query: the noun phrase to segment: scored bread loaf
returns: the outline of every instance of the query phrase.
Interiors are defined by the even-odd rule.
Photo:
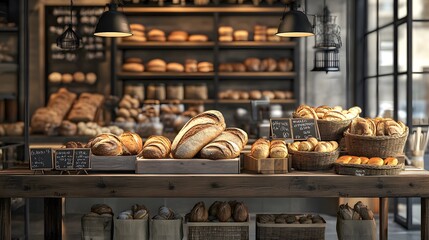
[[[141,138],[138,134],[130,132],[123,132],[119,137],[120,140],[122,144],[123,152],[124,155],[136,155],[140,153],[143,147],[143,143]]]
[[[123,151],[122,146],[122,144],[117,136],[113,135],[114,134],[104,133],[106,134],[101,134],[96,137],[87,144],[87,147],[92,149],[91,150],[92,154],[102,156],[115,156],[122,155]]]
[[[171,141],[167,138],[163,136],[150,136],[145,143],[143,147],[143,149],[140,155],[144,158],[151,159],[158,159],[165,158],[169,157],[171,149]]]
[[[272,140],[270,144],[270,158],[286,158],[288,154],[288,152],[285,141],[284,140],[280,140],[276,139],[278,140]]]
[[[270,141],[266,139],[260,138],[253,144],[252,143],[251,151],[251,155],[257,159],[268,158],[270,153]]]
[[[223,115],[218,111],[214,110],[210,110],[199,114],[189,120],[183,127],[179,132],[173,141],[171,149],[173,157],[181,159],[188,158],[192,158],[206,145],[218,136],[224,131],[225,127],[225,123]]]
[[[200,151],[200,155],[202,158],[215,159],[229,159],[238,157],[241,151],[247,143],[248,139],[247,133],[242,130],[238,128],[228,128],[223,132],[216,138],[208,144]]]

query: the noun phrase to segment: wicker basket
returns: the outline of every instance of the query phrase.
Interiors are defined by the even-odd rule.
[[[352,164],[343,164],[335,163],[334,165],[335,171],[337,174],[344,175],[365,176],[378,175],[397,175],[403,170],[404,166],[404,164],[399,164],[396,166],[385,166],[387,165],[379,166],[370,165]]]
[[[151,219],[149,224],[150,228],[150,240],[180,240],[183,238],[182,219],[181,217],[180,219],[168,220]]]
[[[119,219],[114,219],[114,235],[113,239],[116,240],[120,240],[124,239],[131,240],[148,240],[149,238],[149,230],[148,219],[129,219],[125,220]]]
[[[292,159],[292,167],[296,170],[309,171],[313,171],[331,169],[335,161],[339,156],[339,149],[332,152],[313,152],[295,151],[291,151]]]
[[[309,224],[286,224],[266,223],[262,223],[256,222],[256,240],[271,240],[275,239],[290,240],[320,240],[325,239],[325,234],[326,222],[323,220],[325,223]]]
[[[249,221],[245,222],[185,222],[185,229],[187,229],[187,240],[206,240],[208,239],[213,240],[249,240],[249,229],[250,225]]]
[[[322,120],[318,119],[317,122],[318,127],[320,135],[322,141],[336,141],[340,140],[343,136],[345,131],[346,131],[350,124],[352,120],[353,119],[349,119],[340,121],[334,121]]]
[[[86,215],[81,218],[82,235],[82,239],[85,240],[110,240],[112,239],[113,231],[113,217],[110,215],[88,216]]]
[[[395,137],[389,136],[366,136],[351,134],[347,131],[344,133],[345,137],[346,147],[349,155],[363,156],[368,157],[379,157],[384,158],[388,157],[395,156],[402,154],[405,146],[408,135],[408,127],[403,134],[404,135]]]

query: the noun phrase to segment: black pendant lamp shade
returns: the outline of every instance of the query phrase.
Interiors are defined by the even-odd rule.
[[[314,35],[313,28],[306,15],[301,11],[297,11],[297,3],[294,1],[290,3],[290,10],[284,13],[279,26],[276,35],[280,37],[306,37]]]
[[[71,0],[70,11],[70,23],[67,28],[66,31],[59,36],[56,41],[58,47],[64,50],[69,50],[69,51],[78,49],[78,48],[82,47],[82,40],[80,36],[73,30],[72,25],[72,12],[73,4],[72,0]]]
[[[112,3],[107,5],[109,10],[103,13],[100,17],[95,30],[94,35],[102,37],[125,37],[132,36],[132,34],[128,21],[126,17],[123,13],[117,11],[117,4]]]

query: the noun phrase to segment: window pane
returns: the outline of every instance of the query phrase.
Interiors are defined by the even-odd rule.
[[[377,96],[377,78],[368,78],[370,79],[366,79],[366,90],[367,94],[366,105],[367,109],[366,111],[367,117],[375,117],[377,113],[377,104],[376,100]]]
[[[398,0],[398,19],[400,19],[406,16],[407,14],[407,0]]]
[[[382,74],[393,73],[393,26],[391,26],[380,30],[379,39],[379,73]]]
[[[429,90],[429,74],[413,74],[413,84],[412,88],[413,100],[412,104],[413,108],[413,122],[421,122],[418,120],[422,119],[427,118],[429,112],[427,99],[429,98],[428,92]]]
[[[367,37],[366,46],[367,44],[367,75],[365,76],[374,76],[376,75],[377,63],[376,54],[373,54],[377,52],[377,32],[375,32],[370,34]]]
[[[393,118],[393,109],[394,93],[393,88],[394,90],[393,81],[393,76],[385,76],[379,78],[379,95],[378,93],[379,99],[379,116]]]
[[[367,15],[368,13],[367,20],[367,30],[369,31],[374,30],[377,26],[377,0],[367,0],[368,8]]]
[[[402,122],[406,123],[407,114],[406,110],[407,106],[407,92],[406,85],[407,75],[405,74],[403,74],[398,76],[398,117]]]
[[[404,22],[404,24],[401,24],[398,28],[398,71],[401,72],[407,71],[407,26]]]
[[[429,23],[425,22],[413,22],[413,27],[412,31],[413,39],[413,72],[429,71],[429,57],[428,59],[429,46],[428,42],[429,36],[428,31],[429,27]]]
[[[389,23],[393,22],[393,0],[379,0],[379,20],[378,25],[379,27]]]
[[[410,0],[412,1],[413,9],[413,19],[429,19],[429,0]]]

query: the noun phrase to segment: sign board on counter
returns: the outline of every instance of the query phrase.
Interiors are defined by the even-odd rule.
[[[51,148],[30,148],[30,169],[33,170],[51,170],[54,168],[53,163],[53,152]]]
[[[73,170],[74,156],[75,150],[73,149],[69,149],[65,148],[67,149],[59,149],[55,150],[55,169],[58,170]]]
[[[310,137],[314,137],[320,140],[320,135],[317,123],[315,119],[291,118],[279,118],[275,119],[270,119],[271,138],[276,139],[286,139],[301,140],[305,140]]]
[[[73,169],[78,170],[92,169],[91,168],[91,162],[90,158],[91,154],[91,150],[89,148],[87,149],[76,149],[74,150],[74,154]]]

